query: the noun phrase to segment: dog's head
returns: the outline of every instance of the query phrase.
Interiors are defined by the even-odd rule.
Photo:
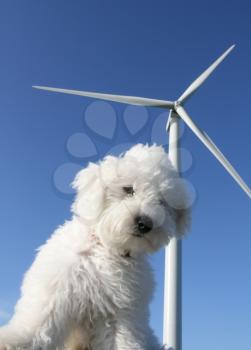
[[[90,163],[88,167],[78,173],[72,186],[77,190],[77,196],[72,208],[74,214],[78,216],[92,227],[103,245],[118,251],[129,251],[133,253],[146,252],[152,252],[167,244],[172,236],[182,236],[189,226],[190,220],[186,189],[171,164],[167,154],[162,147],[155,145],[151,146],[139,144],[132,148],[120,157],[108,156],[98,164]]]

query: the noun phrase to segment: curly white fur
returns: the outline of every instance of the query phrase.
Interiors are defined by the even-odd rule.
[[[64,349],[73,350],[81,349],[104,350],[158,350],[160,346],[149,325],[149,303],[152,297],[154,284],[152,271],[147,259],[147,253],[152,253],[168,243],[171,237],[175,235],[182,236],[189,224],[189,214],[186,191],[178,179],[163,148],[158,146],[145,146],[140,144],[135,146],[121,157],[108,156],[98,164],[91,163],[87,168],[79,172],[73,184],[77,192],[76,199],[72,207],[73,215],[72,219],[56,230],[46,244],[39,248],[35,261],[26,274],[23,282],[21,297],[16,306],[15,313],[9,324],[0,329],[0,349],[40,349],[47,350]],[[153,223],[153,229],[145,235],[137,235],[136,217],[142,215],[149,217]],[[133,193],[126,194],[123,187],[133,186]]]

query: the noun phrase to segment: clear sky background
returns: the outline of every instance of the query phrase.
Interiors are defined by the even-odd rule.
[[[65,182],[76,169],[85,165],[90,160],[94,161],[119,144],[151,141],[164,142],[162,110],[128,109],[125,105],[92,103],[90,99],[31,90],[31,85],[48,85],[69,88],[169,99],[176,99],[190,82],[229,46],[236,42],[237,48],[187,104],[187,108],[194,119],[214,140],[247,182],[251,186],[250,146],[251,114],[249,103],[251,96],[251,2],[243,0],[177,1],[140,0],[114,1],[83,0],[67,1],[54,0],[34,1],[2,0],[0,6],[0,215],[0,320],[2,324],[9,319],[18,296],[23,274],[34,259],[35,249],[44,242],[57,226],[70,216],[71,194],[66,194]],[[207,150],[188,129],[181,138],[185,163],[184,176],[196,189],[196,198],[193,208],[193,228],[184,242],[183,271],[183,336],[184,350],[251,350],[251,281],[250,277],[251,255],[250,200]],[[156,294],[151,307],[151,323],[160,340],[162,336],[164,254],[162,250],[152,258],[157,284]],[[137,113],[141,122],[137,121]]]

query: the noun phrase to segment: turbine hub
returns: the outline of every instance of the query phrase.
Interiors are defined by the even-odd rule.
[[[176,108],[182,105],[182,102],[178,100],[174,102],[174,110],[176,110]]]

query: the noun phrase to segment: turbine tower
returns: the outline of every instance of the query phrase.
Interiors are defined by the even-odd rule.
[[[34,88],[49,91],[76,95],[111,101],[116,102],[142,106],[163,108],[170,110],[169,117],[167,123],[167,132],[169,132],[169,155],[172,162],[178,173],[180,172],[179,134],[179,122],[181,118],[185,123],[216,158],[251,199],[251,190],[226,158],[206,133],[199,128],[194,122],[183,107],[184,104],[211,74],[233,49],[234,45],[227,50],[192,83],[176,101],[170,101],[146,98],[130,96],[115,95],[57,88],[41,86],[33,86]],[[182,350],[182,309],[181,305],[182,293],[182,242],[175,237],[170,240],[169,246],[165,250],[165,279],[164,302],[164,308],[163,349],[168,350]]]

